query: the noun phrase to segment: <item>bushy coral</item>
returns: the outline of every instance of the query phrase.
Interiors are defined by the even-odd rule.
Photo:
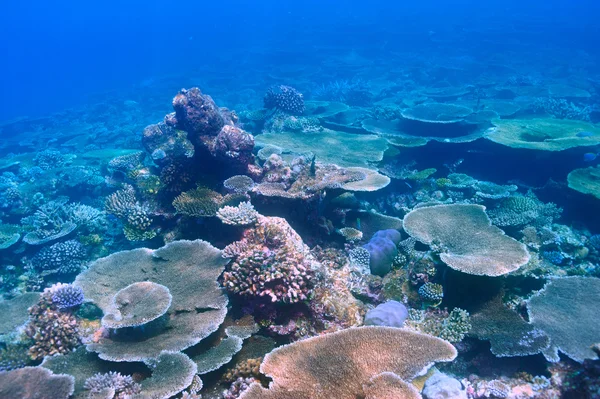
[[[80,342],[78,331],[77,321],[74,315],[70,313],[58,310],[57,306],[53,303],[51,290],[46,289],[40,299],[38,303],[29,309],[30,318],[28,323],[25,327],[25,334],[34,341],[29,350],[29,355],[34,360],[39,360],[46,356],[51,356],[57,354],[64,354],[69,352],[75,348]]]
[[[4,348],[0,350],[0,372],[4,371],[8,371],[16,369],[25,367],[29,364],[31,360],[29,356],[28,349],[26,345],[9,344]]]
[[[141,386],[133,380],[132,376],[125,376],[117,372],[111,372],[113,371],[103,374],[99,373],[89,378],[85,381],[84,388],[94,394],[98,394],[107,389],[111,389],[115,393],[110,397],[113,399],[125,399],[141,392]]]
[[[268,109],[277,109],[292,115],[300,115],[304,113],[305,109],[304,99],[302,94],[292,87],[283,85],[270,87],[264,97],[264,106]]]
[[[21,223],[29,229],[32,230],[24,236],[23,240],[30,245],[41,245],[61,238],[69,234],[77,228],[77,224],[73,222],[72,216],[69,212],[69,208],[66,206],[67,198],[59,198],[59,199],[45,203],[32,215],[22,219]]]
[[[36,255],[31,260],[31,264],[35,269],[40,271],[43,275],[56,274],[62,275],[69,274],[73,274],[79,272],[85,260],[86,252],[85,247],[77,241],[73,240],[60,242],[44,248]]]
[[[419,286],[418,292],[419,296],[425,301],[434,303],[438,303],[442,301],[443,297],[443,287],[442,285],[430,282],[427,282],[420,287]]]
[[[545,226],[551,224],[553,220],[558,218],[563,210],[552,203],[544,204],[531,194],[526,196],[518,195],[514,195],[504,199],[498,207],[488,210],[488,215],[494,224],[501,227],[520,227],[532,224],[536,226]]]
[[[127,239],[131,241],[139,241],[154,238],[157,233],[151,227],[153,220],[148,207],[136,200],[135,190],[132,185],[125,184],[123,188],[108,196],[105,202],[105,208],[107,212],[116,216],[122,220],[124,224],[124,233]]]
[[[65,156],[58,151],[52,150],[43,150],[45,151],[38,152],[35,157],[34,160],[37,166],[44,170],[46,170],[62,166],[65,162]]]
[[[59,283],[50,287],[49,290],[51,293],[52,303],[60,310],[72,308],[81,305],[84,301],[84,295],[82,289],[74,286],[70,284],[65,284]]]
[[[227,266],[223,276],[223,284],[228,291],[244,296],[255,297],[268,297],[274,302],[286,302],[291,303],[309,299],[313,272],[311,262],[311,257],[301,238],[289,225],[283,218],[267,217],[260,216],[255,227],[247,229],[244,233],[242,240],[232,243],[224,249],[225,256],[232,257],[232,262]]]

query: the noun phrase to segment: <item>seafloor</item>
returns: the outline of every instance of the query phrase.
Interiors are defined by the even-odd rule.
[[[600,172],[596,159],[600,143],[600,73],[591,69],[598,61],[582,51],[524,48],[514,41],[499,51],[480,52],[476,58],[448,52],[366,54],[348,49],[323,49],[324,57],[261,67],[259,49],[227,67],[199,69],[194,76],[157,77],[129,89],[100,94],[90,104],[46,116],[6,121],[0,127],[0,205],[1,307],[0,398],[105,398],[382,399],[405,398],[600,398],[600,213]]]

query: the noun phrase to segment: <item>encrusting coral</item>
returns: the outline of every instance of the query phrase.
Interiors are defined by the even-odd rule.
[[[266,355],[261,367],[261,372],[273,379],[268,390],[256,382],[239,397],[243,399],[299,398],[323,399],[327,398],[348,399],[364,396],[365,392],[364,387],[374,377],[388,371],[407,383],[428,368],[435,362],[452,361],[456,356],[456,349],[446,341],[426,335],[392,327],[361,327],[348,329],[307,339],[283,346]],[[371,386],[367,391],[374,390]]]

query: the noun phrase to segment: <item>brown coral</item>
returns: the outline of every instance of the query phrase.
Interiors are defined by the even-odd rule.
[[[48,356],[67,353],[74,349],[80,342],[76,318],[72,313],[65,311],[59,311],[53,303],[50,291],[47,288],[38,303],[29,309],[30,319],[25,328],[26,335],[31,338],[34,342],[29,351],[30,357],[34,360],[38,360]]]

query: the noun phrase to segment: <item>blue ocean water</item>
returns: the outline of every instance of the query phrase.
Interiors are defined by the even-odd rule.
[[[0,16],[0,355],[0,398],[141,397],[231,399],[277,398],[600,398],[600,328],[596,318],[600,295],[600,115],[600,3],[593,1],[353,1],[109,1],[92,3],[60,1],[3,4]],[[417,374],[433,365],[425,378]]]

